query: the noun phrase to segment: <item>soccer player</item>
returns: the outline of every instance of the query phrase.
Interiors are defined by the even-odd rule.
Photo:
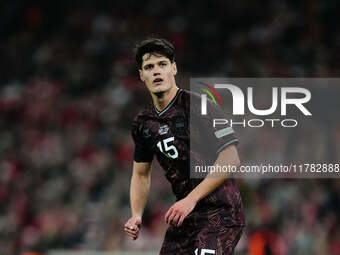
[[[136,60],[139,66],[139,72],[140,78],[145,84],[152,97],[152,102],[135,117],[132,127],[132,135],[135,145],[133,168],[130,190],[130,195],[132,216],[125,225],[125,232],[131,239],[137,240],[142,221],[142,215],[148,196],[151,178],[150,169],[155,154],[167,178],[171,184],[173,192],[178,200],[172,205],[165,215],[165,220],[169,225],[160,253],[162,255],[193,254],[197,255],[220,254],[226,255],[232,254],[235,247],[241,236],[245,224],[240,194],[234,180],[223,175],[217,178],[190,178],[190,159],[198,162],[207,157],[205,150],[195,151],[190,151],[190,131],[192,136],[197,139],[196,144],[200,143],[199,131],[214,140],[213,163],[221,165],[233,165],[237,166],[240,164],[236,146],[238,140],[234,135],[233,131],[218,138],[214,134],[214,130],[198,128],[195,131],[189,129],[190,101],[190,92],[184,90],[177,87],[175,77],[177,71],[174,46],[166,40],[153,38],[145,40],[136,45]],[[193,132],[198,134],[193,136]]]

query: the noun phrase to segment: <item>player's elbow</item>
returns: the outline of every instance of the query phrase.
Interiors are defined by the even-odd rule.
[[[151,177],[151,175],[150,171],[141,171],[135,170],[137,171],[133,171],[132,179],[133,178],[147,180],[149,180]]]
[[[134,162],[133,169],[133,175],[137,176],[139,178],[150,178],[151,172],[151,162]]]
[[[240,160],[238,152],[235,146],[231,146],[231,154],[230,152],[232,160],[234,166],[239,167],[241,163]]]
[[[241,164],[239,156],[236,150],[234,154],[233,152],[233,158],[232,156],[233,160],[233,165],[237,167],[239,167]]]
[[[225,160],[227,160],[228,164],[237,167],[241,165],[238,153],[236,148],[233,144],[233,146],[230,146],[225,149],[220,153],[219,157]]]

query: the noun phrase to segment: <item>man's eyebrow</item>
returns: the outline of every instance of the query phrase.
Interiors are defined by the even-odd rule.
[[[169,62],[165,59],[161,60],[155,63],[158,64],[163,63],[167,63]],[[150,64],[146,64],[141,67],[144,68],[149,66],[153,66],[156,64],[154,63],[148,63]]]
[[[151,66],[155,65],[152,63],[150,63],[143,66],[144,67]]]

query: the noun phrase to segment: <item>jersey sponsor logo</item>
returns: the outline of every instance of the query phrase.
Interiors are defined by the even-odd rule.
[[[234,132],[234,130],[230,127],[228,127],[217,131],[215,131],[215,135],[217,138],[221,138],[227,135],[235,133]]]
[[[167,134],[169,130],[169,129],[168,125],[162,125],[164,126],[160,126],[159,130],[159,134],[162,135]]]

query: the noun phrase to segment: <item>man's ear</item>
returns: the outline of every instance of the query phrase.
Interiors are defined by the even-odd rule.
[[[141,69],[139,69],[139,73],[140,79],[144,82],[145,81],[143,75],[143,73]]]
[[[173,62],[172,65],[173,71],[173,75],[176,75],[177,73],[177,67],[176,62]]]

